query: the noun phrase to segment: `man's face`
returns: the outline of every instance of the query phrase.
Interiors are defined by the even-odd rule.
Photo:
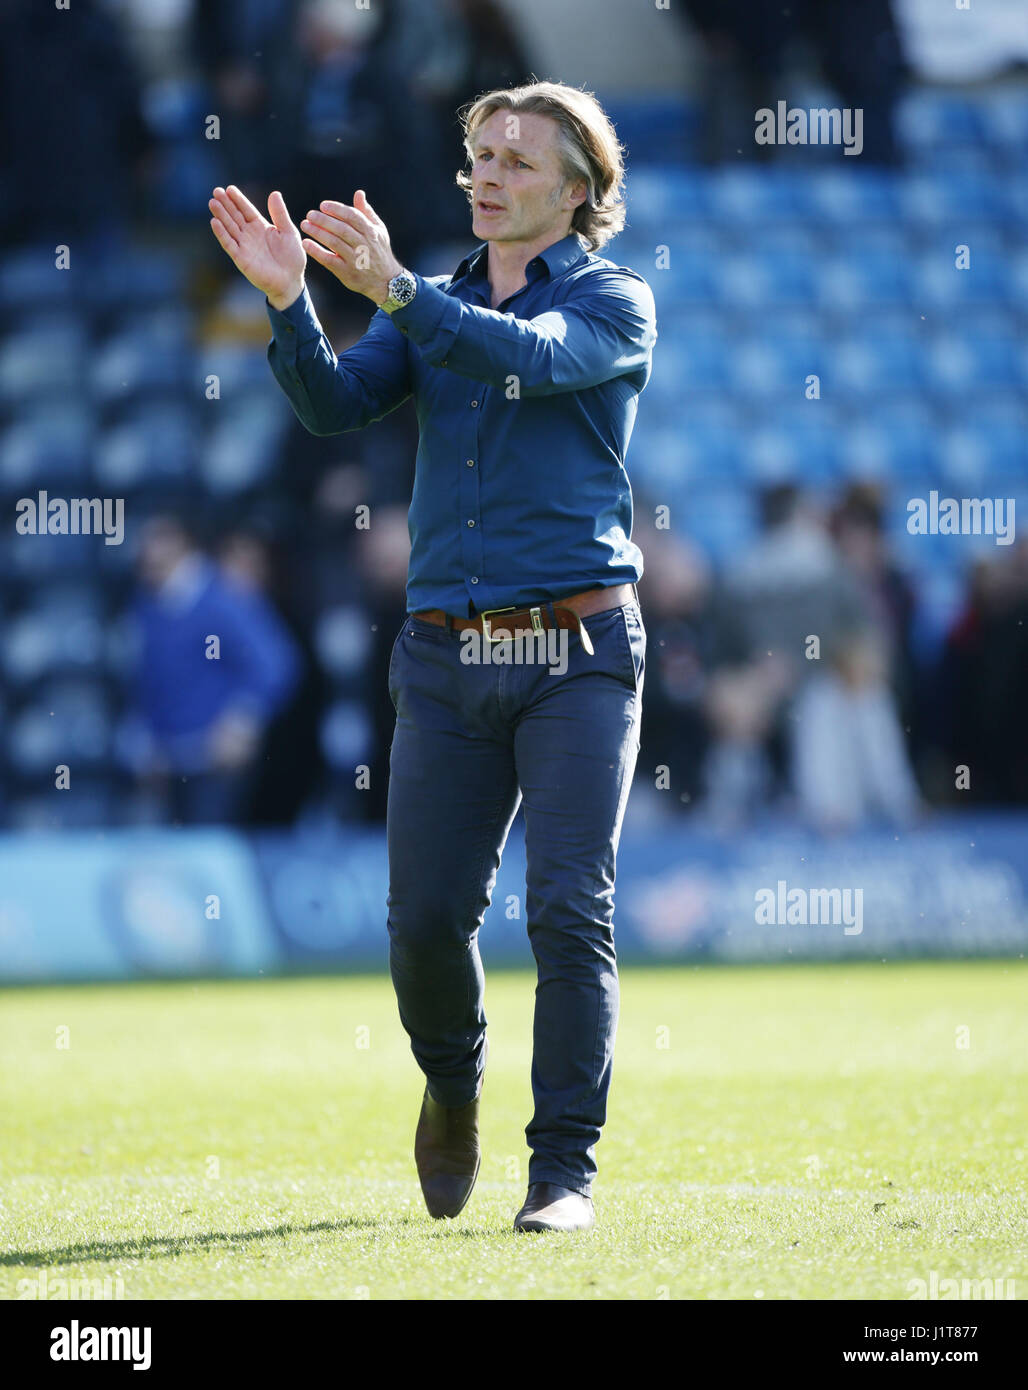
[[[149,522],[143,532],[138,559],[139,571],[143,582],[154,589],[159,589],[171,575],[184,556],[189,553],[190,545],[187,537],[176,525],[161,518],[155,518]]]
[[[531,242],[552,235],[554,240],[568,233],[574,210],[586,197],[584,180],[565,187],[558,151],[559,126],[551,117],[535,114],[518,114],[499,108],[479,128],[472,140],[473,163],[471,168],[473,233],[480,240],[503,242]]]

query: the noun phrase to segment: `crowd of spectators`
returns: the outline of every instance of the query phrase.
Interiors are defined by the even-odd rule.
[[[528,79],[532,63],[506,10],[494,0],[377,0],[369,11],[328,0],[211,0],[181,8],[172,43],[146,42],[146,7],[78,1],[58,19],[30,0],[8,0],[0,20],[3,120],[10,139],[0,182],[0,238],[4,247],[81,238],[115,259],[130,236],[147,235],[190,266],[189,307],[199,342],[226,332],[250,343],[268,336],[262,307],[208,237],[204,200],[188,215],[166,215],[168,91],[184,74],[221,122],[210,171],[241,185],[258,204],[280,187],[296,217],[321,199],[369,187],[402,259],[426,269],[449,267],[469,248],[466,201],[452,180],[460,159],[456,106],[490,86]],[[647,569],[639,590],[649,637],[637,795],[648,806],[732,830],[773,807],[829,832],[878,821],[907,825],[929,804],[955,801],[957,766],[974,769],[960,796],[1004,805],[1028,801],[1024,698],[1028,691],[1028,549],[1018,544],[974,565],[959,620],[928,647],[914,641],[921,595],[892,559],[883,519],[890,498],[879,485],[852,485],[833,498],[807,490],[801,479],[763,491],[759,537],[717,570],[681,530],[638,526]],[[291,419],[273,477],[241,504],[179,490],[150,492],[129,537],[136,567],[122,604],[127,643],[117,749],[128,782],[120,818],[184,823],[289,824],[320,806],[347,820],[383,820],[393,713],[385,688],[389,651],[403,612],[416,422],[410,404],[361,434],[314,440]],[[781,60],[782,34],[748,31],[737,6],[691,2],[692,19],[740,80],[756,91]],[[337,352],[363,333],[368,307],[322,275],[316,301]],[[795,8],[809,39],[833,48],[844,93],[859,98],[872,74],[822,23],[817,5]],[[888,43],[872,73],[882,126],[866,133],[874,159],[893,160],[889,119],[895,56]]]

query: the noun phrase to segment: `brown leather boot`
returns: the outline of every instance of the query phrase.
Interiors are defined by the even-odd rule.
[[[415,1137],[415,1158],[423,1195],[430,1215],[435,1218],[456,1217],[469,1200],[480,1168],[479,1115],[481,1088],[478,1097],[462,1107],[446,1107],[432,1098],[426,1085]]]

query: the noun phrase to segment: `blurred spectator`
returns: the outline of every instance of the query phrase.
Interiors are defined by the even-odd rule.
[[[819,76],[837,93],[839,106],[863,110],[863,150],[860,162],[891,165],[899,159],[893,131],[893,115],[905,69],[890,0],[863,0],[862,5],[827,3],[823,0],[793,0],[792,5],[768,4],[763,0],[685,0],[678,12],[697,29],[706,46],[706,61],[702,64],[705,123],[704,137],[706,162],[714,163],[777,158],[778,148],[754,143],[755,113],[762,108],[775,109],[778,100],[802,104],[789,96],[789,78],[798,43],[803,42],[816,63]]]
[[[146,525],[140,551],[141,591],[132,611],[139,645],[134,690],[137,738],[134,762],[174,824],[239,822],[257,774],[256,761],[265,729],[295,688],[299,672],[298,649],[280,619],[261,596],[224,573],[199,550],[182,520],[169,515],[152,518]]]
[[[701,791],[701,774],[709,737],[704,705],[712,637],[710,608],[711,578],[707,564],[699,552],[667,530],[655,530],[644,541],[645,572],[638,586],[648,637],[637,792],[657,783],[657,768],[667,767],[669,787],[656,795],[659,803],[680,812],[690,809]]]
[[[1007,553],[980,559],[972,569],[967,599],[963,611],[949,633],[937,675],[936,698],[942,714],[941,741],[946,754],[948,784],[953,800],[1024,806],[1028,801],[1028,723],[1024,717],[1028,704],[1028,543],[1022,540]],[[967,768],[967,777],[958,780],[957,767]]]
[[[406,586],[410,547],[406,506],[376,508],[369,530],[360,533],[359,568],[366,583],[365,594],[374,635],[374,639],[364,674],[365,699],[374,736],[374,751],[370,760],[370,787],[364,795],[363,804],[368,820],[385,822],[390,750],[395,724],[395,712],[388,694],[388,675],[393,642],[406,615]]]
[[[442,16],[448,20],[449,43],[437,47],[420,66],[416,81],[418,94],[430,115],[439,155],[430,162],[429,173],[439,180],[429,198],[436,213],[435,237],[455,241],[472,238],[467,197],[455,186],[454,175],[465,163],[459,108],[490,89],[522,85],[531,77],[531,61],[510,16],[496,0],[442,0]]]
[[[916,602],[914,591],[909,581],[890,557],[884,529],[885,504],[880,487],[873,483],[854,483],[849,486],[832,515],[831,527],[839,552],[859,590],[871,625],[885,646],[884,654],[890,680],[906,723],[912,711],[916,678],[913,661],[911,632]]]
[[[295,141],[301,89],[297,29],[304,0],[198,0],[192,13],[191,38],[192,51],[210,87],[214,111],[220,117],[220,147],[228,181],[250,187],[250,197],[260,206],[265,206],[268,193],[283,183]]]
[[[0,171],[0,237],[7,246],[34,242],[71,244],[74,238],[95,238],[100,250],[122,237],[127,219],[137,211],[139,179],[145,171],[150,142],[141,114],[139,83],[116,22],[92,0],[76,0],[67,10],[33,0],[6,0],[0,7],[0,127],[3,131]]]
[[[285,567],[272,539],[253,528],[231,531],[218,548],[218,559],[224,575],[279,613],[294,642],[301,659],[301,675],[286,703],[266,726],[256,760],[256,771],[250,799],[244,818],[248,825],[291,825],[321,789],[322,767],[318,736],[325,700],[325,680],[293,595],[284,590],[282,579]]]
[[[828,831],[855,827],[878,815],[902,824],[914,814],[917,797],[887,677],[886,649],[877,636],[872,613],[814,506],[794,486],[780,485],[766,491],[762,500],[763,536],[726,575],[717,622],[717,647],[706,701],[716,740],[706,764],[707,810],[719,824],[739,824],[752,806],[768,800],[774,787],[774,757],[789,784],[803,818]]]
[[[431,19],[437,8],[431,0],[381,0],[368,10],[330,0],[306,0],[299,13],[298,41],[302,65],[297,85],[303,100],[297,117],[295,144],[283,192],[296,222],[327,198],[351,203],[356,189],[362,187],[389,229],[392,245],[402,261],[417,262],[421,249],[440,235],[431,190],[439,186],[445,166],[434,122],[416,89],[418,70],[446,37],[447,27]],[[333,277],[325,276],[326,297],[332,305],[345,304],[349,295]]]

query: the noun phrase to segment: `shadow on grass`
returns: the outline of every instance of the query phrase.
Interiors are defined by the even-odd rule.
[[[409,1216],[390,1219],[371,1217],[352,1217],[303,1225],[284,1224],[250,1231],[208,1232],[179,1236],[157,1236],[117,1241],[94,1241],[41,1251],[15,1251],[0,1253],[0,1266],[44,1266],[127,1258],[156,1259],[172,1257],[192,1251],[219,1248],[233,1249],[270,1238],[368,1228],[412,1226],[416,1224]]]

